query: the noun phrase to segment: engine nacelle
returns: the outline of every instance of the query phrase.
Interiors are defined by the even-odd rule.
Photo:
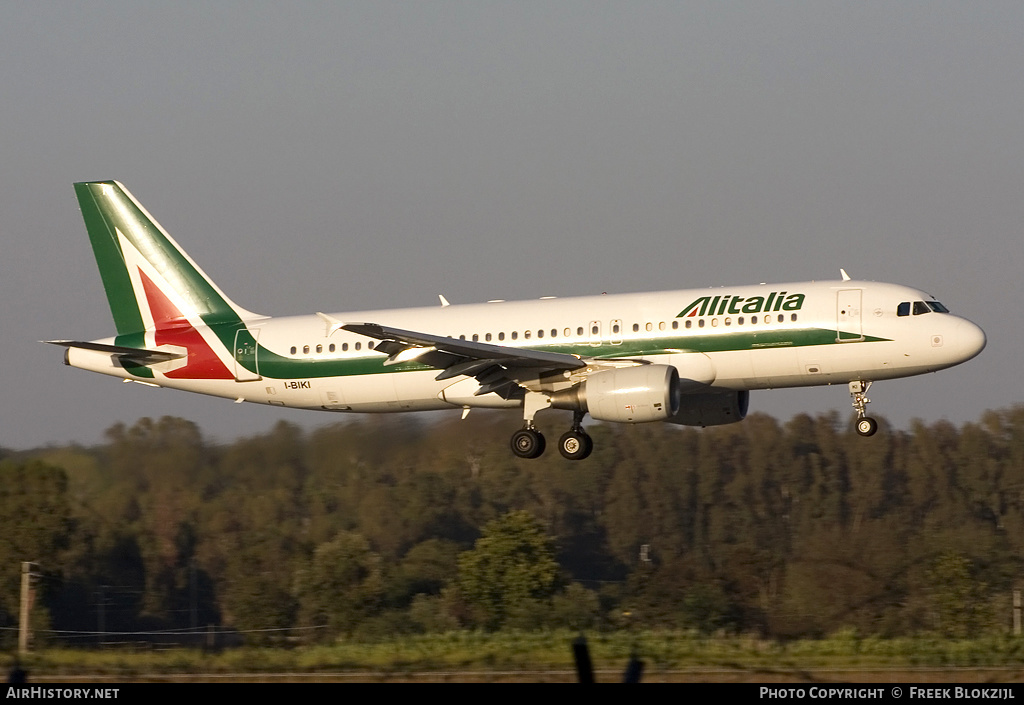
[[[678,372],[675,367],[666,365],[639,365],[594,373],[576,387],[552,395],[552,407],[586,411],[596,420],[635,423],[667,420],[679,411],[681,394]]]
[[[703,427],[733,423],[743,420],[747,413],[749,405],[749,392],[745,390],[736,392],[706,393],[683,396],[679,411],[665,421],[674,424]]]

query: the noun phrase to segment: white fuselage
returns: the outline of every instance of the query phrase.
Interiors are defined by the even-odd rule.
[[[929,294],[906,286],[860,281],[834,281],[779,284],[475,304],[255,319],[245,322],[258,344],[253,371],[237,363],[242,352],[218,344],[217,336],[196,321],[196,329],[233,376],[225,380],[175,377],[176,362],[153,366],[153,378],[138,381],[245,401],[301,408],[359,412],[385,412],[470,407],[517,407],[524,402],[492,394],[474,395],[480,385],[471,375],[437,381],[439,370],[410,361],[388,366],[382,363],[387,357],[371,348],[377,341],[333,326],[329,322],[367,322],[492,345],[554,351],[605,362],[621,358],[676,366],[686,393],[807,386],[907,377],[950,367],[977,355],[985,345],[985,334],[971,321],[938,310],[900,315],[899,304],[935,301]],[[74,348],[67,351],[67,364],[128,379],[137,378],[108,353]]]

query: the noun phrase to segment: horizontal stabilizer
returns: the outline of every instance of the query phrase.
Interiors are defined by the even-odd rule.
[[[141,365],[152,365],[186,357],[187,353],[162,351],[113,345],[84,341],[53,340],[44,342],[69,348],[75,348],[100,352],[108,353]]]

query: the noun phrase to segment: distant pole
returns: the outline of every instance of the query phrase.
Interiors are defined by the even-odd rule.
[[[1013,592],[1013,634],[1016,636],[1021,636],[1022,632],[1022,591],[1016,588]]]
[[[197,585],[196,562],[193,556],[190,561],[190,631],[194,633],[197,629],[198,624],[197,613]]]
[[[28,653],[30,628],[29,621],[31,605],[31,569],[32,563],[25,561],[22,565],[20,602],[19,637],[19,655],[23,657]]]
[[[98,622],[99,647],[102,648],[105,640],[105,585],[99,585],[98,602],[98,610],[97,614]]]

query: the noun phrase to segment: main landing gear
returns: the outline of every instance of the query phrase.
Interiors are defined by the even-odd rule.
[[[849,388],[851,396],[853,400],[852,404],[858,416],[856,427],[857,433],[862,436],[867,437],[874,435],[877,431],[878,425],[874,419],[866,415],[866,405],[871,401],[867,398],[866,394],[872,383],[871,381],[856,380],[849,383]]]
[[[589,456],[593,450],[593,440],[582,427],[583,412],[575,411],[571,429],[561,436],[559,443],[559,450],[563,457],[570,460],[582,460]]]
[[[559,451],[564,458],[571,460],[581,460],[586,458],[592,453],[594,446],[592,438],[581,427],[571,429],[562,435],[558,444]],[[520,458],[531,459],[539,457],[546,450],[546,441],[544,435],[534,428],[524,428],[514,433],[511,439],[511,448],[514,454]]]
[[[511,441],[511,448],[514,454],[521,458],[532,459],[540,456],[544,451],[546,447],[546,442],[544,436],[538,431],[532,426],[520,430],[513,434]]]
[[[582,420],[585,413],[581,411],[574,411],[572,428],[559,438],[559,451],[564,458],[571,460],[583,460],[593,452],[593,441],[582,427]],[[510,445],[514,454],[520,458],[531,459],[539,457],[545,451],[546,443],[544,436],[535,428],[532,417],[530,412],[524,427],[512,435]]]

